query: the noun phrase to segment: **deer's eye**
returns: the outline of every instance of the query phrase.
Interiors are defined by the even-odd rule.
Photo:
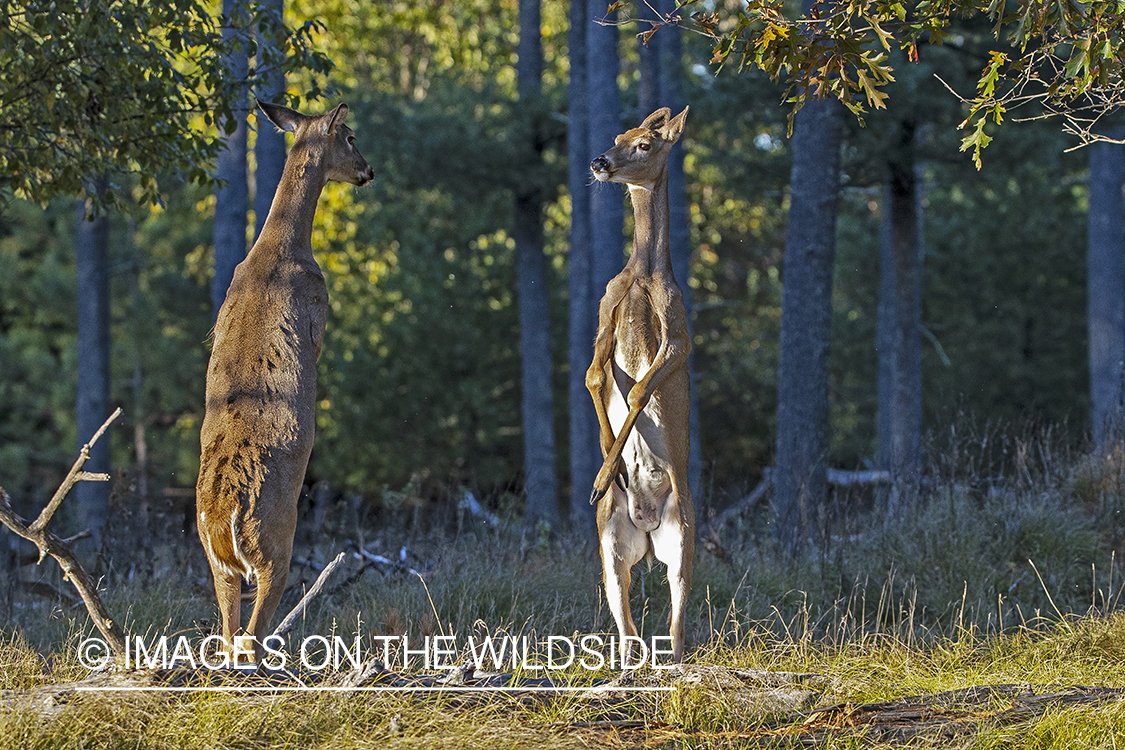
[[[349,145],[354,145],[355,138],[354,135],[350,135],[347,137],[347,141]]]
[[[650,144],[647,142],[641,142],[637,144],[637,149],[641,151],[646,151],[650,150]]]

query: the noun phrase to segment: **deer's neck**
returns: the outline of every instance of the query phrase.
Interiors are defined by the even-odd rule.
[[[655,184],[651,187],[636,185],[628,185],[634,212],[634,246],[629,262],[636,272],[651,276],[658,271],[671,275],[672,271],[669,244],[669,214],[667,190],[668,183],[667,171],[663,170]]]
[[[288,157],[268,214],[259,238],[254,247],[270,248],[271,252],[284,253],[296,253],[306,249],[311,250],[311,239],[314,218],[319,197],[327,180],[321,151],[296,142]]]

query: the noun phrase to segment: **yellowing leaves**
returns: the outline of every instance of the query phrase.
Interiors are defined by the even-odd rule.
[[[885,102],[888,98],[888,95],[878,89],[874,81],[867,76],[861,71],[857,71],[857,77],[869,104],[877,109],[881,108],[885,108]]]

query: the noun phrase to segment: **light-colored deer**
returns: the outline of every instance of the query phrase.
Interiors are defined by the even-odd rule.
[[[682,133],[688,109],[673,117],[666,107],[648,116],[641,126],[616,137],[614,146],[590,163],[596,180],[625,183],[634,209],[635,231],[633,250],[623,271],[610,281],[600,304],[594,359],[585,377],[599,420],[600,444],[605,460],[595,480],[590,502],[598,502],[597,519],[606,594],[621,637],[623,660],[631,653],[624,636],[638,636],[628,605],[632,567],[643,558],[665,562],[671,590],[670,628],[674,660],[682,661],[684,649],[684,613],[691,582],[694,545],[694,508],[688,481],[690,386],[686,363],[691,347],[682,292],[674,277],[670,258],[666,157]]]
[[[297,518],[297,503],[314,439],[317,360],[320,354],[328,312],[327,286],[312,251],[311,236],[318,199],[328,179],[362,186],[374,180],[374,171],[354,146],[354,132],[343,123],[349,108],[344,103],[323,116],[306,116],[285,107],[259,102],[259,107],[275,126],[296,136],[263,229],[244,261],[239,264],[218,315],[206,380],[206,405],[201,434],[201,466],[196,489],[198,529],[213,575],[228,656],[250,655],[234,639],[240,632],[240,576],[256,582],[255,602],[246,632],[253,637],[253,661],[263,658],[262,643],[286,585]]]

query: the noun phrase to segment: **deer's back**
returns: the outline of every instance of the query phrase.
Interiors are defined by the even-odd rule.
[[[255,502],[267,475],[298,493],[313,443],[315,427],[316,364],[324,334],[327,314],[327,292],[324,279],[311,256],[303,263],[289,258],[271,261],[253,252],[237,269],[216,323],[212,354],[207,374],[205,415],[201,432],[201,468],[197,490],[199,508],[212,516],[229,515],[237,506]]]

